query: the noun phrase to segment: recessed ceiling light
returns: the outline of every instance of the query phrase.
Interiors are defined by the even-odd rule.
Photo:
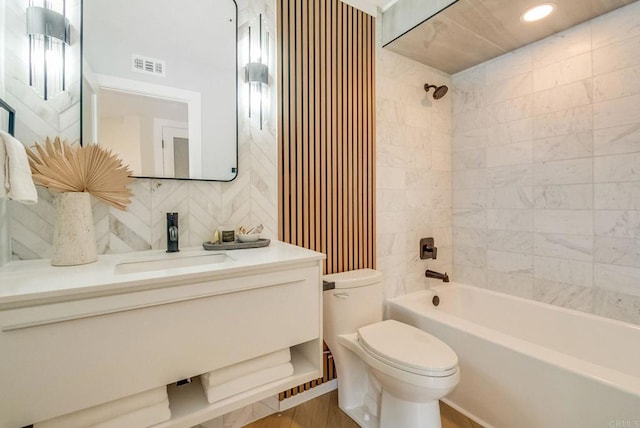
[[[539,20],[545,18],[555,10],[555,4],[551,3],[547,3],[538,5],[531,8],[522,13],[520,19],[525,22],[531,22]]]

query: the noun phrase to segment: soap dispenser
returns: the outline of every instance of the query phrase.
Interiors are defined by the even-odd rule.
[[[179,252],[179,244],[178,213],[176,212],[172,213],[166,213],[167,225],[167,253],[175,252]]]

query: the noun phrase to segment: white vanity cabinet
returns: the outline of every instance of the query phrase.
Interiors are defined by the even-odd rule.
[[[321,254],[274,241],[269,248],[229,251],[224,261],[217,263],[198,262],[195,266],[171,268],[173,260],[203,256],[204,251],[183,252],[176,256],[153,252],[101,257],[97,264],[65,268],[49,267],[47,261],[14,262],[0,270],[0,372],[0,427],[19,427],[175,382],[291,346],[294,371],[292,376],[212,404],[208,404],[199,383],[169,388],[172,419],[158,426],[191,426],[321,376],[322,328]],[[144,263],[155,258],[167,259],[161,270],[117,274],[118,267],[132,259]]]

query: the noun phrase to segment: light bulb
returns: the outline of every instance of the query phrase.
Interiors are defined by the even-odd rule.
[[[532,22],[537,21],[546,17],[550,14],[555,10],[555,5],[551,3],[545,3],[547,4],[542,4],[531,8],[525,11],[521,16],[521,20],[525,22]]]
[[[58,52],[57,52],[53,50],[47,50],[45,54],[45,58],[47,63],[47,66],[56,69],[61,68],[62,63],[62,59]]]

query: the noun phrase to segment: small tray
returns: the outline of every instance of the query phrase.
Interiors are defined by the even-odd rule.
[[[265,247],[270,244],[270,239],[259,239],[252,242],[241,242],[237,241],[233,242],[228,242],[216,244],[212,244],[211,242],[204,242],[202,247],[206,250],[226,250],[245,249]]]

